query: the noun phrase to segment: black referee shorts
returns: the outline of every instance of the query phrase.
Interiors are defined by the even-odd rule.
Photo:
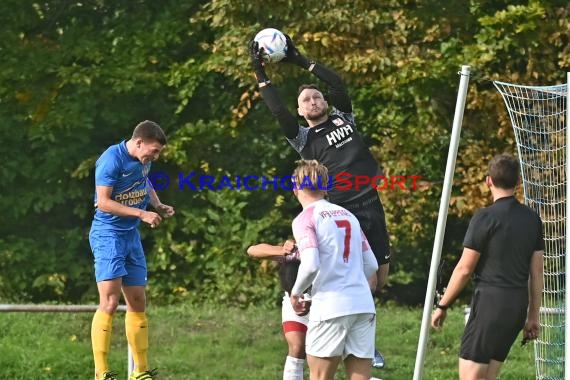
[[[519,333],[524,326],[526,320],[528,303],[528,288],[505,288],[481,286],[475,289],[472,299],[470,315],[464,331],[461,344],[460,357],[467,360],[487,364],[492,360],[504,362]]]
[[[376,190],[366,195],[355,201],[340,205],[348,210],[356,216],[365,235],[376,258],[379,265],[390,263],[390,251],[389,236],[387,230],[384,210]]]

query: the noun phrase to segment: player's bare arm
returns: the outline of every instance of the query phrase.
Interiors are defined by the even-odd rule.
[[[147,190],[150,197],[150,203],[153,208],[164,218],[168,218],[174,216],[175,212],[173,207],[162,203],[159,198],[152,186],[147,186]]]
[[[124,205],[110,198],[114,187],[106,186],[96,186],[97,200],[97,208],[102,211],[118,216],[125,217],[132,217],[139,218],[144,222],[148,224],[153,228],[157,227],[162,220],[161,216],[154,212],[142,210]]]
[[[480,253],[470,248],[464,248],[462,255],[453,272],[446,290],[439,303],[443,307],[439,307],[433,312],[431,323],[432,327],[438,329],[442,327],[447,314],[445,309],[452,304],[454,300],[458,297],[461,292],[470,279],[476,267],[480,257]]]
[[[273,245],[265,243],[262,243],[250,246],[247,250],[248,256],[261,259],[265,258],[278,260],[283,258],[284,256],[291,255],[296,249],[295,243],[291,240],[287,240],[283,245]]]
[[[535,251],[531,259],[529,281],[529,302],[527,318],[523,331],[524,339],[531,340],[538,338],[540,325],[539,324],[539,311],[540,309],[542,292],[544,284],[543,273],[544,257],[543,259],[544,251]]]

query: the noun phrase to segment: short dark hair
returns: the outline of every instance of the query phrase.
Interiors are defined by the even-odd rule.
[[[301,84],[298,89],[297,96],[299,96],[303,90],[308,89],[313,89],[322,92],[318,87],[316,84]]]
[[[495,187],[503,189],[514,189],[518,183],[519,177],[519,161],[514,157],[507,154],[498,154],[490,161],[489,168],[489,174]]]
[[[291,294],[292,289],[296,280],[300,263],[300,260],[293,260],[289,261],[284,261],[280,263],[278,271],[280,279],[282,289],[290,294]]]
[[[158,142],[162,145],[166,145],[167,141],[166,135],[162,129],[158,124],[150,120],[146,120],[141,122],[135,127],[133,132],[132,139],[140,138],[144,140],[153,140]]]

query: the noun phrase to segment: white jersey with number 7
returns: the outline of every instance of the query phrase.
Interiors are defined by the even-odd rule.
[[[301,263],[304,255],[316,254],[314,249],[318,250],[318,272],[312,283],[312,303],[310,313],[310,320],[317,321],[325,320],[342,316],[363,313],[375,313],[375,307],[367,279],[367,275],[373,274],[378,267],[377,262],[361,229],[357,218],[346,209],[322,199],[307,206],[294,220],[292,226],[295,239],[300,253]]]

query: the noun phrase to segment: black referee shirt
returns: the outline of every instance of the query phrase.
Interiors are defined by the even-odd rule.
[[[487,285],[501,287],[507,287],[526,288],[528,284],[531,257],[534,251],[544,250],[544,244],[542,222],[538,214],[527,206],[519,203],[514,196],[498,198],[493,205],[477,211],[471,220],[463,243],[464,247],[478,251],[481,255],[474,273],[474,280],[479,285]]]

